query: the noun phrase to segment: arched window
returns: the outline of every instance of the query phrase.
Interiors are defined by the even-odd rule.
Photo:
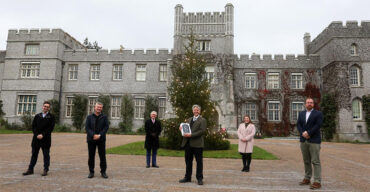
[[[361,120],[362,118],[362,104],[361,100],[357,99],[354,99],[352,102],[352,115],[354,120]]]
[[[358,54],[358,48],[356,44],[354,42],[351,46],[351,56],[357,56]]]
[[[353,66],[351,67],[350,68],[350,82],[352,86],[360,86],[360,68],[357,66]]]

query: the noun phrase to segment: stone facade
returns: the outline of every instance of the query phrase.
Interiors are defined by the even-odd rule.
[[[71,106],[70,101],[74,94],[82,94],[89,97],[90,102],[94,102],[97,96],[102,94],[111,96],[113,105],[114,99],[126,94],[132,95],[135,100],[135,113],[134,128],[140,128],[143,122],[140,114],[143,107],[142,99],[149,95],[162,100],[162,118],[169,118],[174,116],[168,97],[167,88],[171,78],[172,57],[184,53],[184,46],[190,33],[195,34],[199,51],[205,58],[208,64],[206,71],[211,84],[211,98],[217,102],[218,122],[219,126],[227,129],[229,133],[235,134],[238,125],[245,114],[250,114],[260,133],[265,135],[280,136],[296,135],[295,123],[298,111],[302,110],[304,99],[309,96],[314,98],[318,108],[322,94],[332,94],[336,96],[339,109],[338,116],[337,139],[368,141],[369,139],[362,109],[354,108],[353,104],[361,100],[362,96],[370,93],[370,68],[370,22],[362,22],[360,26],[352,20],[344,25],[339,22],[333,22],[311,42],[309,33],[304,34],[304,55],[234,55],[234,8],[232,4],[226,4],[224,12],[184,13],[182,5],[175,6],[174,41],[173,50],[162,49],[154,50],[93,50],[87,49],[67,33],[60,29],[32,29],[8,30],[7,50],[0,52],[0,97],[3,101],[6,118],[9,122],[18,122],[23,112],[28,110],[38,112],[43,101],[54,98],[60,101],[61,108],[60,117],[61,123],[71,124],[70,112]],[[121,119],[111,110],[111,126],[117,126]]]

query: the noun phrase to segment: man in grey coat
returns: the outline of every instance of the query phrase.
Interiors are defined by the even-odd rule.
[[[204,137],[207,126],[207,120],[200,116],[201,107],[198,105],[193,105],[192,109],[194,116],[188,119],[187,121],[190,125],[191,133],[184,133],[182,142],[181,146],[185,149],[185,151],[186,173],[184,178],[178,181],[181,183],[191,182],[192,168],[193,157],[195,157],[197,163],[196,176],[198,185],[203,185],[203,159]],[[181,131],[181,126],[180,129]]]

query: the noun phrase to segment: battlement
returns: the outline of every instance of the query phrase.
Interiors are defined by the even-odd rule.
[[[191,12],[183,12],[183,8],[182,5],[177,5],[175,8],[175,35],[184,34],[188,34],[192,31],[195,34],[233,34],[233,5],[229,3],[225,7],[225,12],[195,12],[197,13]]]
[[[303,61],[307,60],[318,59],[320,55],[312,54],[308,56],[303,54],[298,54],[297,56],[294,54],[285,54],[287,55],[279,54],[272,55],[270,54],[264,54],[263,53],[262,58],[260,54],[251,54],[253,55],[246,54],[242,54],[239,56],[237,56],[237,60],[240,61],[295,61],[293,60],[299,61]]]
[[[68,46],[73,49],[79,49],[84,47],[80,42],[70,35],[62,30],[63,29],[57,29],[43,28],[39,29],[37,28],[25,29],[21,28],[23,29],[10,29],[8,32],[8,40],[9,42],[24,41],[51,41],[49,40],[61,41]]]
[[[278,54],[274,55],[268,54],[263,54],[262,57],[258,54],[249,55],[247,54],[243,54],[239,56],[235,55],[236,62],[234,66],[236,68],[272,68],[312,68],[319,67],[319,55],[315,55],[313,54],[308,56],[301,54],[303,55],[286,54],[288,55]]]
[[[324,29],[309,45],[309,49],[310,53],[314,53],[315,52],[319,49],[331,39],[335,37],[366,37],[370,38],[370,21],[361,21],[360,26],[358,21],[347,21],[345,24],[341,21],[334,21],[329,24],[329,26]]]
[[[169,59],[172,57],[172,50],[170,51],[167,49],[134,49],[136,50],[126,49],[122,50],[116,49],[111,50],[103,49],[97,51],[96,49],[81,49],[77,50],[65,50],[65,57],[66,61],[76,61],[80,60],[82,61],[86,60],[109,61],[115,60],[119,61],[126,60],[150,60],[161,61]]]

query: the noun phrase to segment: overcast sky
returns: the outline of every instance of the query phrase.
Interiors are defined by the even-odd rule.
[[[312,40],[333,21],[362,20],[370,20],[370,0],[364,0],[227,0],[133,0],[61,0],[57,1],[51,0],[9,0],[1,2],[0,11],[0,50],[5,50],[8,29],[31,28],[60,28],[67,32],[81,42],[86,36],[91,41],[97,41],[104,49],[119,49],[120,44],[129,49],[166,48],[171,49],[173,45],[174,17],[174,7],[178,4],[182,4],[185,12],[222,12],[227,3],[232,3],[234,7],[234,41],[236,54],[303,54],[303,36],[305,32],[309,32]]]

